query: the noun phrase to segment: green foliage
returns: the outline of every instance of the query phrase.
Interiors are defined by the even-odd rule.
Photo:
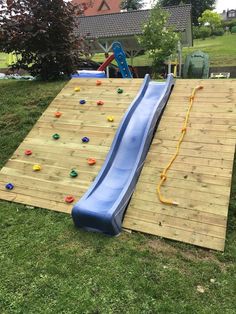
[[[236,26],[233,26],[231,29],[231,33],[236,33]]]
[[[199,27],[199,33],[200,37],[198,38],[204,39],[211,36],[212,33],[210,28],[206,26],[203,26]]]
[[[121,9],[124,10],[130,11],[134,10],[138,10],[142,8],[144,4],[145,3],[141,0],[122,0],[120,6]]]
[[[199,22],[201,26],[208,25],[210,27],[212,32],[217,28],[221,27],[221,19],[219,14],[210,10],[205,10],[202,14],[198,19]]]
[[[169,6],[183,4],[191,4],[192,8],[192,16],[194,25],[198,25],[198,19],[201,15],[206,9],[213,9],[215,4],[216,0],[158,0],[158,3],[162,6]]]
[[[142,46],[149,54],[153,61],[154,68],[160,65],[165,59],[171,55],[176,48],[177,44],[179,38],[177,33],[173,31],[173,29],[165,27],[166,25],[168,14],[157,5],[151,10],[151,14],[147,24],[144,25],[143,31],[143,35],[139,37],[139,41]]]
[[[200,27],[198,26],[193,26],[193,39],[197,39],[201,38],[200,29]]]
[[[212,31],[212,35],[217,36],[223,36],[224,34],[224,29],[222,27],[218,27],[220,28],[217,28]]]
[[[226,21],[222,21],[222,25],[225,29],[227,26],[228,28],[231,32],[232,27],[235,26],[236,26],[236,19],[232,19],[234,20]]]
[[[58,78],[63,74],[69,76],[78,64],[78,57],[85,52],[83,42],[77,38],[74,32],[75,27],[78,27],[77,16],[80,12],[77,6],[72,5],[71,3],[60,0],[43,1],[39,0],[20,0],[8,1],[8,6],[4,0],[0,0],[0,4],[2,7],[2,13],[0,17],[1,28],[0,31],[0,51],[8,53],[15,52],[19,57],[17,63],[12,67],[17,68],[22,68],[28,71],[34,76],[38,76],[45,80]]]

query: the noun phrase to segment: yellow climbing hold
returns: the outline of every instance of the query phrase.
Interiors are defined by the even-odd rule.
[[[36,163],[33,167],[33,171],[40,171],[41,170],[41,166],[37,164]]]
[[[190,115],[190,112],[192,108],[196,92],[199,90],[203,89],[203,86],[198,86],[193,89],[193,90],[191,95],[189,99],[190,103],[185,117],[184,123],[181,130],[181,134],[178,141],[176,148],[176,152],[162,172],[160,178],[161,179],[157,186],[157,192],[160,202],[170,205],[178,205],[178,203],[164,198],[161,193],[161,187],[163,184],[167,179],[167,173],[173,163],[177,157],[178,156],[181,144],[187,131],[188,123]]]
[[[107,119],[108,122],[114,122],[114,117],[112,116],[108,116]]]
[[[81,90],[80,87],[78,87],[74,88],[75,93],[76,92],[79,92]]]

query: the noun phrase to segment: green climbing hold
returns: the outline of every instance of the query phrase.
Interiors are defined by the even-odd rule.
[[[123,89],[119,88],[118,87],[117,92],[118,94],[122,94],[123,93]]]
[[[73,177],[73,178],[78,176],[78,172],[74,169],[72,169],[70,173],[70,176]]]
[[[60,135],[56,133],[57,134],[53,134],[52,138],[53,136],[53,139],[58,140],[60,137]]]

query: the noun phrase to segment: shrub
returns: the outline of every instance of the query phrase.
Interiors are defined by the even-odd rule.
[[[201,27],[198,26],[193,26],[193,37],[194,39],[198,39],[201,38],[200,32],[199,28]]]
[[[208,37],[210,37],[211,33],[211,29],[210,28],[205,26],[201,26],[199,29],[200,38],[204,39]]]
[[[231,33],[236,33],[236,26],[233,26],[231,29]]]
[[[73,30],[78,27],[77,17],[82,11],[77,7],[68,2],[61,0],[41,1],[43,0],[17,0],[5,2],[0,1],[2,12],[0,16],[0,22],[1,26],[0,33],[0,51],[8,53],[13,52],[20,57],[12,67],[17,69],[21,68],[26,70],[34,76],[38,76],[44,80],[54,79],[59,78],[62,74],[69,76],[73,71],[79,62],[79,58],[84,52],[83,41],[78,39]]]
[[[222,28],[217,28],[212,31],[212,35],[216,36],[220,36],[224,35],[224,29]]]

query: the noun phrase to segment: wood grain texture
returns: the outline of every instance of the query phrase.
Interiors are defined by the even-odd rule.
[[[230,195],[232,171],[236,139],[236,80],[218,81],[214,80],[178,80],[174,88],[152,143],[136,188],[125,216],[123,226],[130,229],[148,233],[216,250],[224,250],[229,200]],[[189,103],[189,98],[193,88],[200,84],[204,86],[203,90],[197,92],[191,113],[188,128],[178,156],[168,173],[168,178],[162,189],[163,195],[167,198],[178,202],[179,206],[172,206],[161,204],[155,191],[162,171],[174,154]]]
[[[117,128],[125,112],[137,94],[144,80],[138,79],[133,80],[127,79],[104,79],[101,86],[96,86],[96,79],[72,79],[52,102],[0,172],[0,198],[7,200],[66,213],[70,213],[73,205],[65,203],[65,196],[73,195],[76,201],[83,195],[97,175],[106,157],[114,137]],[[96,158],[97,163],[93,166],[89,166],[86,159],[90,157]],[[33,172],[33,164],[40,164],[43,169],[39,172]],[[70,170],[75,168],[78,172],[78,177],[70,178]],[[14,189],[10,191],[5,189],[5,185],[10,182],[14,184]],[[25,149],[31,149],[33,153],[30,157],[24,154]],[[114,116],[114,122],[110,123],[106,120],[109,115]],[[86,136],[90,139],[89,143],[82,143],[81,139]],[[55,141],[52,137],[56,133],[60,134],[60,139]],[[63,113],[59,119],[54,116],[55,111]],[[96,105],[98,100],[102,100],[105,104],[101,106]],[[86,99],[86,104],[82,105],[78,102],[82,99]],[[123,89],[123,94],[116,93],[119,87]],[[76,92],[74,87],[80,87],[80,91]]]

